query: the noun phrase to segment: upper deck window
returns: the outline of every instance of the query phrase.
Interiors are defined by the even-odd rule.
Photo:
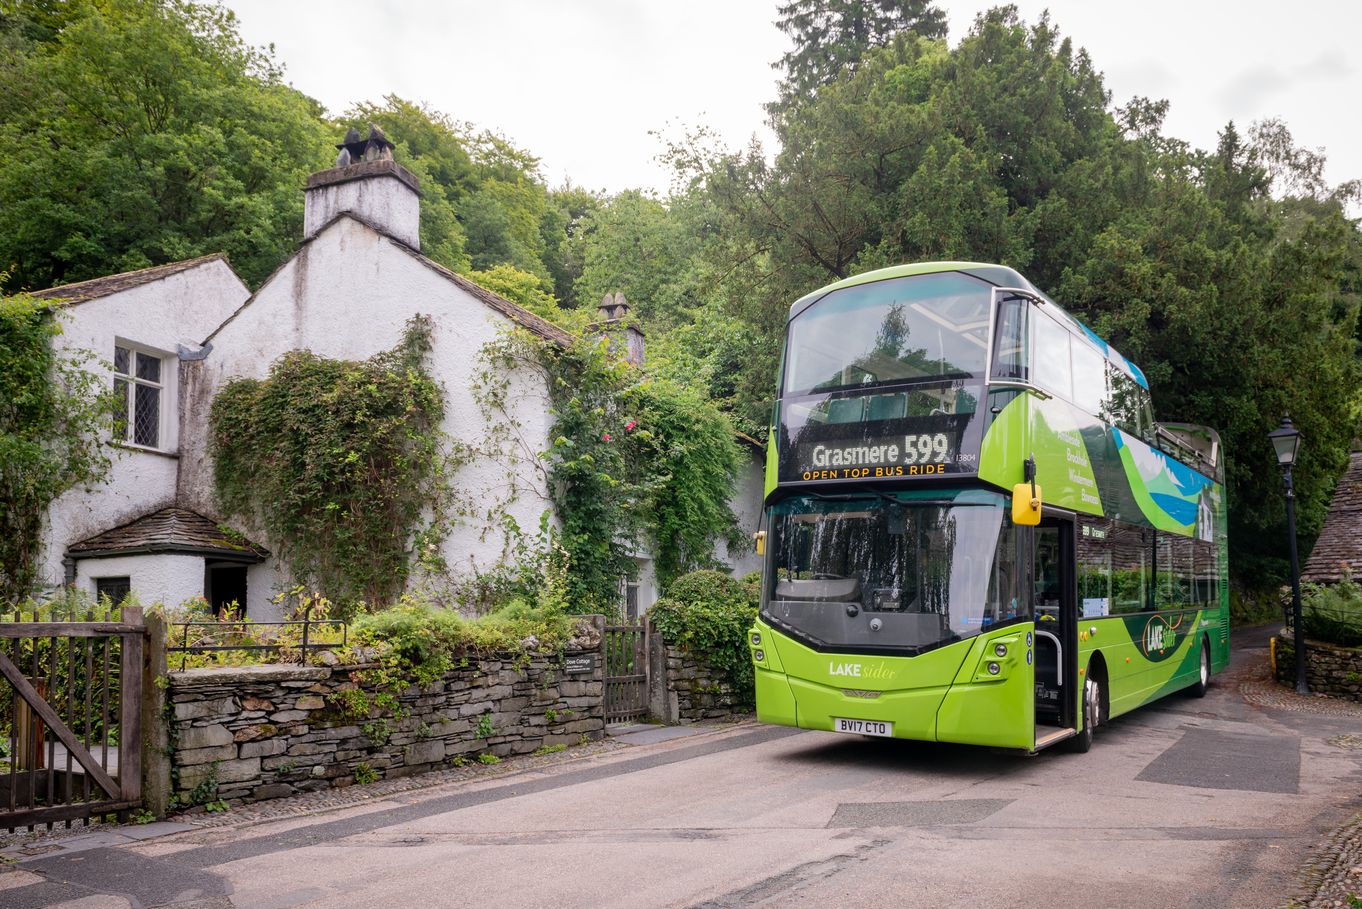
[[[1034,373],[1037,384],[1048,391],[1067,399],[1073,400],[1073,375],[1070,357],[1070,335],[1068,329],[1045,314],[1039,312],[1034,320],[1035,349],[1034,354]]]
[[[790,325],[784,388],[786,394],[818,392],[944,377],[955,378],[981,375],[986,368],[991,285],[956,271],[892,279],[833,291],[794,318]]]

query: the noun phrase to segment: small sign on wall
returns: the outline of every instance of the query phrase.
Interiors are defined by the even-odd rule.
[[[568,655],[564,657],[563,670],[565,674],[582,674],[591,673],[595,666],[595,654],[587,653],[585,654]]]

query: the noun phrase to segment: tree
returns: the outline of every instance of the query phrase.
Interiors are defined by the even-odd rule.
[[[946,13],[926,0],[791,0],[778,8],[777,26],[794,41],[794,47],[774,66],[786,72],[780,87],[780,99],[770,107],[775,112],[809,99],[818,88],[831,82],[862,61],[872,48],[886,45],[897,35],[909,30],[928,38],[944,38],[946,34]]]
[[[0,141],[6,149],[6,166],[0,170],[0,262],[11,266],[7,287],[42,287],[224,250],[246,280],[258,283],[288,255],[301,232],[302,198],[298,190],[308,173],[327,165],[328,136],[318,104],[285,84],[273,57],[242,42],[231,12],[178,0],[83,0],[63,8],[60,16],[39,17],[40,7],[20,6],[20,14],[5,19],[4,91],[0,104]]]
[[[680,217],[674,216],[663,203],[638,191],[625,191],[607,200],[586,217],[578,240],[581,251],[582,271],[574,286],[574,293],[584,306],[594,306],[606,294],[622,290],[646,326],[667,329],[685,320],[688,308],[694,304],[696,290],[690,283],[693,273],[691,258],[698,252],[697,239]]]
[[[545,265],[552,280],[554,294],[564,308],[576,308],[579,302],[576,295],[575,284],[584,268],[581,238],[590,217],[601,205],[599,194],[569,184],[561,188],[550,191],[546,210],[540,226],[544,244]]]
[[[0,374],[6,378],[0,384],[0,604],[14,605],[33,593],[40,574],[39,565],[42,531],[49,505],[65,491],[99,482],[110,465],[99,438],[113,412],[112,402],[93,374],[82,369],[83,356],[60,351],[54,343],[61,331],[56,305],[20,295],[0,298]]]
[[[904,31],[851,63],[820,72],[796,107],[781,103],[771,109],[781,150],[771,160],[758,145],[739,151],[707,148],[702,134],[669,150],[705,220],[698,270],[705,304],[747,329],[754,347],[738,359],[722,355],[741,332],[688,326],[678,332],[701,356],[663,344],[668,363],[688,366],[728,393],[740,426],[762,425],[769,416],[785,316],[793,300],[829,282],[884,265],[935,259],[993,260],[1019,269],[1145,369],[1159,419],[1208,423],[1221,429],[1228,461],[1232,557],[1239,578],[1264,578],[1281,537],[1281,504],[1263,437],[1287,407],[1313,443],[1295,473],[1304,535],[1317,529],[1358,420],[1358,320],[1362,238],[1344,206],[1357,197],[1357,184],[1326,185],[1321,152],[1298,149],[1283,126],[1272,121],[1252,127],[1246,140],[1230,124],[1213,153],[1200,152],[1161,132],[1167,103],[1140,98],[1115,111],[1097,68],[1044,17],[1029,26],[1006,6],[983,13],[957,47]]]

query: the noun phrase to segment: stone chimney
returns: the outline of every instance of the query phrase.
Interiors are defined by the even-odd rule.
[[[611,352],[619,352],[622,345],[624,358],[633,365],[642,367],[645,356],[645,335],[630,316],[631,308],[622,292],[606,294],[597,308],[601,318],[588,327],[600,337],[605,337]]]
[[[339,150],[335,167],[312,174],[308,179],[305,191],[304,239],[310,239],[339,214],[349,212],[391,237],[419,251],[419,184],[415,176],[392,159],[393,145],[376,125],[370,124],[368,138],[361,138],[357,129],[351,128],[342,143],[336,146]]]

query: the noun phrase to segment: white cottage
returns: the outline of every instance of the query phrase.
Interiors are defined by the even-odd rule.
[[[67,301],[69,321],[62,343],[93,351],[113,365],[109,381],[128,397],[127,437],[112,441],[119,453],[107,483],[90,492],[71,491],[52,506],[44,541],[45,573],[49,583],[64,581],[114,596],[131,589],[145,602],[176,603],[199,594],[216,603],[238,601],[257,620],[276,616],[271,597],[288,583],[286,569],[259,543],[221,524],[208,453],[210,402],[225,383],[236,377],[264,378],[276,357],[301,348],[329,358],[365,359],[397,345],[410,318],[425,314],[433,323],[431,368],[448,393],[444,430],[457,439],[483,439],[489,420],[468,391],[479,369],[479,352],[511,324],[558,343],[572,343],[561,329],[421,255],[417,178],[391,159],[391,145],[377,132],[366,141],[348,136],[337,167],[311,175],[307,183],[303,243],[253,295],[218,255],[42,291],[36,296]],[[516,465],[519,494],[507,507],[521,527],[533,528],[549,503],[542,473],[525,461],[467,464],[458,475],[463,488],[503,488],[507,464]],[[542,376],[529,370],[510,376],[510,405],[527,447],[545,450],[551,423]],[[504,539],[479,527],[458,527],[446,538],[443,555],[452,566],[488,568],[502,556]],[[746,530],[754,530],[761,497],[761,472],[754,458],[734,504]],[[657,598],[650,559],[641,553],[639,581],[624,596],[641,611]],[[753,556],[734,554],[735,571],[755,569]]]

